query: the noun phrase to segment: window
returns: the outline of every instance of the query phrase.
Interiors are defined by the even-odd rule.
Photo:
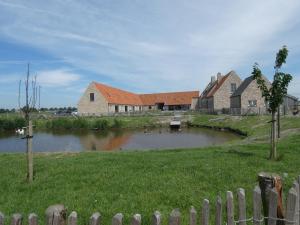
[[[94,102],[95,98],[94,93],[90,93],[90,102]]]
[[[257,100],[249,100],[248,102],[248,106],[251,107],[256,107],[257,105]]]
[[[150,109],[152,109],[152,106],[147,107]]]
[[[234,93],[236,90],[236,83],[231,83],[231,93]]]

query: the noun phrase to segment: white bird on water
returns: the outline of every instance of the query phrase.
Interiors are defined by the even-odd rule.
[[[24,129],[17,129],[16,132],[17,135],[24,135]]]

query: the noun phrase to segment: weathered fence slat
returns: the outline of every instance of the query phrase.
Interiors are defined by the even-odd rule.
[[[29,213],[28,220],[28,224],[31,225],[38,225],[38,217],[35,213],[31,213],[30,215]]]
[[[189,224],[192,225],[197,225],[197,213],[194,207],[192,206],[191,205],[189,216]]]
[[[295,225],[296,206],[297,196],[297,191],[293,188],[292,187],[289,191],[287,199],[286,216],[286,225]]]
[[[295,182],[294,180],[293,187],[295,190],[297,195],[296,199],[295,214],[295,225],[299,225],[299,184],[296,180]]]
[[[112,219],[112,225],[122,225],[123,218],[123,214],[121,213],[117,213]]]
[[[226,196],[226,202],[227,218],[227,224],[230,225],[234,225],[234,212],[233,197],[233,193],[231,191],[227,191]]]
[[[240,187],[237,191],[238,203],[238,207],[239,221],[239,225],[246,225],[246,203],[245,194],[245,190],[241,188]]]
[[[77,225],[77,212],[73,211],[73,213],[72,211],[68,218],[68,225]]]
[[[253,224],[256,225],[262,225],[260,224],[264,221],[261,221],[262,216],[261,213],[262,207],[261,190],[259,186],[256,186],[253,191]]]
[[[90,218],[90,225],[100,225],[101,221],[101,214],[98,212],[97,212],[93,213],[93,214]]]
[[[204,198],[202,209],[202,225],[209,225],[209,200],[205,199]]]
[[[133,216],[131,221],[131,225],[141,225],[141,215],[140,214],[136,214],[134,215]]]
[[[300,177],[299,175],[297,180],[298,184],[298,199],[299,211],[298,209],[299,215],[298,219],[299,225],[300,225]]]
[[[22,225],[22,219],[23,219],[21,214],[17,213],[15,214],[13,214],[11,222],[11,225]]]
[[[4,225],[4,214],[0,212],[0,225]]]
[[[152,217],[152,225],[161,225],[161,213],[159,211],[155,211]]]
[[[193,207],[195,206],[191,206],[190,211],[190,225],[197,225],[197,212],[195,208]]]
[[[275,188],[274,188],[270,191],[269,196],[269,206],[268,213],[269,211],[268,218],[268,225],[276,225],[277,213],[277,206],[278,198],[278,194]]]
[[[61,217],[60,213],[58,211],[54,211],[53,215],[52,224],[47,224],[50,225],[60,225]]]
[[[216,209],[215,224],[218,225],[222,225],[222,200],[220,196],[218,196],[216,202]]]
[[[169,223],[167,224],[172,225],[180,225],[180,219],[181,215],[179,209],[174,209],[170,214],[169,219]]]

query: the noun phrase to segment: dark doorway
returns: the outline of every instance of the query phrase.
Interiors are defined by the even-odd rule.
[[[125,106],[125,112],[128,112],[128,106]]]
[[[119,112],[119,106],[117,105],[115,105],[115,112]]]
[[[164,103],[158,103],[156,104],[158,109],[159,110],[163,110],[164,106]]]

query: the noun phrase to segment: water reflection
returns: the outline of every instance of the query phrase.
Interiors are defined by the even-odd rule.
[[[180,132],[176,131],[171,131],[167,128],[158,128],[160,129],[140,130],[134,130],[100,131],[91,131],[87,130],[81,131],[58,131],[44,132],[40,131],[35,133],[33,141],[33,152],[45,152],[68,151],[74,152],[87,150],[92,151],[136,150],[178,148],[188,148],[205,146],[219,144],[232,140],[239,139],[237,135],[231,133],[199,128],[188,128],[184,129]],[[25,147],[26,140],[19,138],[13,133],[0,133],[0,152],[25,152]]]

